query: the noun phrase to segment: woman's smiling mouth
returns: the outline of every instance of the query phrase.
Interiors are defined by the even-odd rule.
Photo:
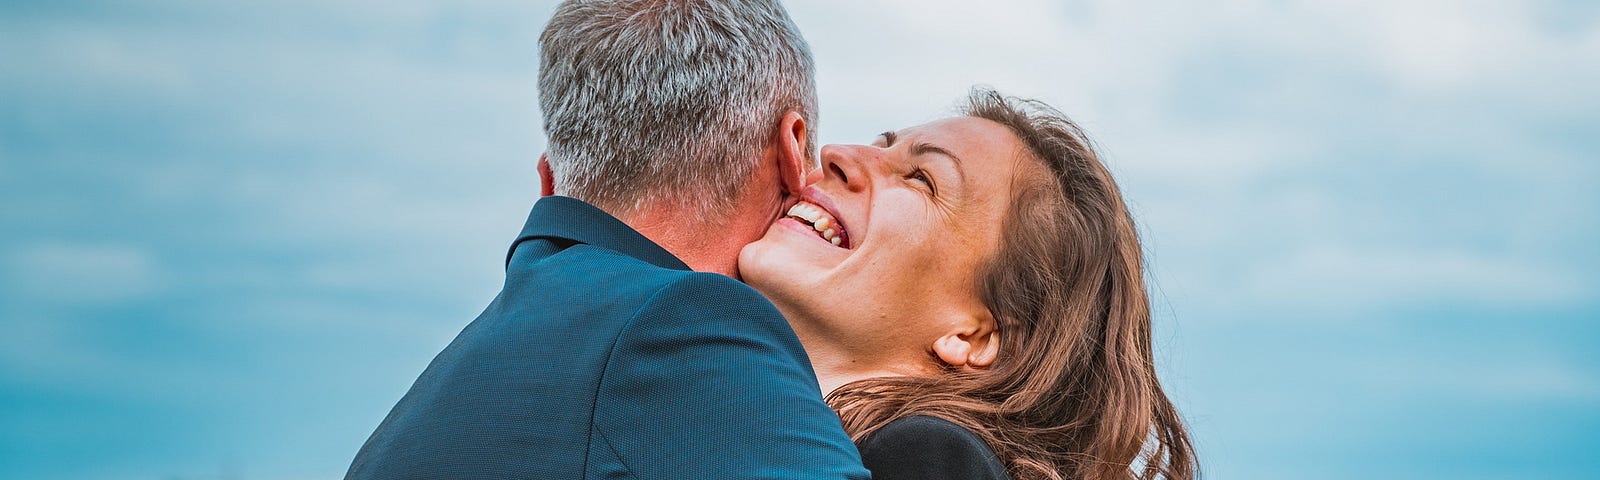
[[[819,237],[837,247],[848,249],[850,246],[844,225],[833,214],[823,207],[811,202],[803,200],[793,206],[786,212],[786,216],[812,228]]]

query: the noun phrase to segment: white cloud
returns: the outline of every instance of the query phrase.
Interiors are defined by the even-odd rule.
[[[1326,251],[1301,251],[1296,242],[1266,254],[1302,270],[1274,275],[1275,265],[1243,264],[1267,279],[1296,275],[1338,283],[1348,274],[1328,271],[1327,256],[1391,260],[1392,252],[1370,251],[1337,221],[1297,223],[1259,204],[1297,200],[1260,189],[1281,177],[1313,183],[1321,170],[1296,167],[1342,161],[1382,176],[1387,165],[1430,161],[1416,151],[1437,153],[1453,164],[1492,165],[1533,186],[1570,176],[1575,159],[1515,130],[1488,136],[1502,125],[1468,125],[1493,112],[1459,120],[1429,109],[1433,102],[1456,105],[1477,97],[1521,101],[1521,116],[1555,116],[1593,102],[1581,80],[1594,75],[1600,28],[1557,37],[1540,30],[1528,3],[1358,2],[1081,2],[829,1],[789,3],[816,51],[821,70],[823,141],[853,142],[938,116],[973,83],[993,83],[1006,91],[1048,99],[1089,127],[1115,169],[1141,195],[1131,199],[1158,234],[1177,230],[1189,236],[1149,240],[1180,247],[1166,257],[1214,254],[1240,238],[1295,227]],[[407,239],[409,248],[498,250],[532,198],[532,161],[539,149],[533,78],[534,37],[549,6],[485,2],[450,8],[416,4],[372,11],[368,2],[350,1],[292,6],[319,20],[293,31],[281,7],[268,2],[206,12],[241,22],[236,32],[200,26],[208,41],[157,25],[81,22],[26,24],[39,47],[30,58],[55,61],[56,71],[11,72],[30,91],[67,78],[70,92],[115,91],[115,95],[208,102],[215,119],[183,138],[225,146],[231,154],[262,152],[289,158],[216,158],[205,148],[173,152],[172,163],[141,167],[143,195],[154,199],[221,202],[254,219],[260,241],[303,245],[361,243],[377,237]],[[1192,82],[1196,63],[1220,70],[1215,81],[1261,86],[1230,97],[1221,112],[1185,114],[1184,102],[1216,93]],[[1350,222],[1376,210],[1369,193],[1329,189],[1309,213]],[[1425,211],[1401,208],[1369,221],[1413,241],[1434,227]],[[1539,271],[1525,258],[1440,246],[1472,258],[1487,258],[1476,269]],[[1351,140],[1390,142],[1397,153],[1384,158],[1337,158]],[[1447,272],[1470,264],[1415,243],[1402,252],[1424,254],[1433,270]],[[1510,191],[1505,203],[1526,206],[1546,200],[1537,193]],[[1431,281],[1439,296],[1452,297],[1469,287]],[[344,23],[359,24],[364,35],[337,37]],[[436,52],[403,39],[411,34],[435,42]],[[1357,292],[1358,298],[1392,302],[1399,297]],[[1340,97],[1328,97],[1350,79],[1361,80]],[[1182,274],[1203,279],[1218,272],[1199,268]],[[1533,150],[1520,164],[1503,157]],[[1178,262],[1163,264],[1194,269],[1205,262]],[[1334,123],[1371,117],[1372,125]],[[340,270],[369,268],[348,261]],[[516,19],[497,8],[529,14]],[[169,10],[212,9],[200,4]]]
[[[1600,99],[1600,24],[1589,22],[1570,32],[1552,32],[1539,21],[1551,6],[1535,2],[1449,1],[1276,2],[1267,0],[1118,2],[950,2],[812,2],[790,4],[819,57],[825,142],[861,142],[881,130],[919,123],[939,114],[972,83],[994,83],[1004,91],[1049,100],[1088,128],[1131,193],[1162,277],[1174,279],[1177,299],[1249,309],[1309,306],[1344,312],[1371,311],[1437,302],[1505,306],[1569,305],[1594,298],[1594,277],[1580,266],[1554,260],[1571,236],[1594,232],[1593,196],[1568,180],[1595,172],[1586,155],[1545,139],[1551,125],[1589,124]],[[1492,202],[1485,197],[1485,183],[1494,183]]]
[[[1190,90],[1182,75],[1197,64],[1226,60],[1265,68],[1274,78],[1251,78],[1262,71],[1236,71],[1233,80],[1243,85],[1266,81],[1263,102],[1300,104],[1302,108],[1377,108],[1365,116],[1376,118],[1400,114],[1416,102],[1488,102],[1499,108],[1537,108],[1541,113],[1593,111],[1600,94],[1600,27],[1561,37],[1541,28],[1530,2],[1275,2],[1250,0],[1206,3],[1171,1],[1143,2],[1094,1],[1072,2],[823,2],[792,5],[822,64],[825,126],[836,119],[886,118],[878,109],[918,113],[891,118],[905,122],[935,113],[970,83],[994,83],[1015,93],[1049,99],[1067,112],[1115,134],[1150,141],[1207,132],[1209,125],[1174,116],[1174,101],[1215,92]],[[1222,125],[1299,139],[1327,127],[1310,118],[1267,118],[1248,108],[1244,124]],[[1328,95],[1356,89],[1359,103]],[[847,131],[838,141],[848,141],[871,133]],[[1279,109],[1285,115],[1311,112]]]
[[[61,242],[22,246],[9,255],[7,282],[9,286],[30,297],[70,303],[116,302],[138,298],[162,290],[167,284],[166,274],[154,258],[143,249],[131,245]]]
[[[1470,303],[1474,305],[1499,306],[1561,304],[1594,298],[1594,287],[1584,275],[1554,266],[1535,265],[1517,258],[1496,257],[1476,252],[1444,250],[1412,250],[1377,248],[1354,249],[1342,246],[1314,245],[1295,249],[1285,256],[1271,255],[1256,261],[1232,287],[1241,290],[1240,298],[1246,298],[1263,306],[1290,307],[1309,310],[1390,308],[1396,306]]]
[[[1472,355],[1442,355],[1427,350],[1438,346],[1417,346],[1416,350],[1365,356],[1353,355],[1339,360],[1333,370],[1361,378],[1365,388],[1398,393],[1417,392],[1478,400],[1520,402],[1566,402],[1579,403],[1600,401],[1600,373],[1568,359],[1563,359],[1544,351],[1528,351],[1494,342],[1468,347],[1479,353]]]
[[[1541,2],[1468,1],[1427,0],[1400,2],[1367,1],[1313,3],[1312,12],[1335,22],[1344,31],[1355,33],[1346,39],[1353,48],[1373,57],[1409,94],[1427,96],[1493,93],[1509,96],[1506,100],[1542,100],[1541,108],[1571,108],[1560,103],[1582,98],[1592,106],[1600,73],[1600,25],[1593,24],[1575,35],[1562,35],[1539,23]]]

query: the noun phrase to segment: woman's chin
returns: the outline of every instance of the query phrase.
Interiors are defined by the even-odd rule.
[[[767,270],[767,266],[763,263],[764,255],[761,251],[763,247],[759,245],[761,241],[759,240],[743,247],[739,253],[737,260],[737,266],[742,280],[746,283],[753,283],[752,279],[763,277]]]
[[[792,270],[782,258],[785,253],[782,247],[771,242],[766,237],[747,245],[740,251],[738,264],[742,280],[766,294],[766,289],[785,278],[792,278],[794,272],[785,270]]]
[[[748,279],[750,269],[763,272],[768,272],[780,277],[791,277],[809,272],[820,272],[839,262],[850,251],[836,247],[821,239],[810,227],[802,226],[791,219],[781,219],[772,225],[762,238],[748,245],[742,250],[739,258],[741,274]]]
[[[739,254],[739,267],[742,280],[776,302],[781,298],[804,294],[809,290],[808,286],[824,270],[818,263],[815,252],[810,251],[803,245],[795,245],[795,237],[769,234],[765,237],[748,245]]]

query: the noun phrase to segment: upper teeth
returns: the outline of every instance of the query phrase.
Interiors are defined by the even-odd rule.
[[[840,234],[842,229],[836,230],[839,226],[836,220],[824,209],[817,205],[805,202],[801,202],[790,208],[787,215],[801,220],[809,224],[824,239],[836,246],[840,246],[842,242]]]

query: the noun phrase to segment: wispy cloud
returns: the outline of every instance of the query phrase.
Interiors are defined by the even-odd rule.
[[[138,248],[125,245],[87,245],[64,242],[26,246],[12,251],[7,271],[9,284],[17,286],[22,294],[37,299],[67,300],[77,302],[109,302],[139,297],[161,289],[166,281],[159,265],[149,254]]]
[[[1600,163],[1600,9],[1588,2],[1403,1],[875,1],[817,0],[789,4],[818,57],[823,142],[854,142],[940,116],[974,83],[1049,101],[1086,125],[1119,176],[1142,225],[1161,312],[1156,325],[1163,371],[1195,428],[1209,472],[1223,478],[1345,478],[1387,471],[1403,476],[1582,478],[1598,466],[1583,453],[1600,422],[1592,408],[1600,373],[1592,352],[1599,306]],[[491,0],[444,3],[347,1],[10,3],[0,5],[0,59],[0,319],[0,477],[57,478],[338,476],[354,450],[426,362],[498,289],[501,257],[535,195],[533,163],[542,148],[535,92],[536,37],[553,4]]]

